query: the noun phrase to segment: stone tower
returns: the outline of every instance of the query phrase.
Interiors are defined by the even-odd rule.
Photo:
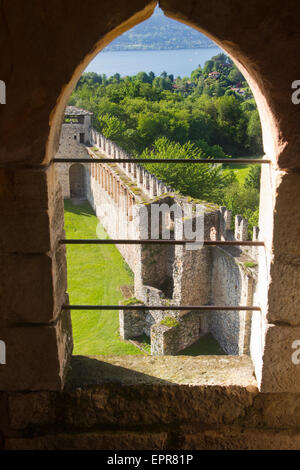
[[[59,148],[55,158],[90,158],[85,147],[90,145],[91,122],[92,112],[72,106],[67,106],[65,112],[64,120],[62,125]],[[62,187],[64,199],[72,197],[79,198],[85,198],[86,194],[86,169],[84,165],[79,163],[63,163],[58,166],[59,179]]]

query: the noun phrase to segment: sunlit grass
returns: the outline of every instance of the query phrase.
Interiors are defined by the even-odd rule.
[[[67,245],[68,281],[68,289],[71,304],[88,304],[92,305],[111,304],[117,304],[123,299],[120,286],[133,284],[133,275],[120,254],[115,245]],[[140,350],[130,343],[120,340],[118,330],[119,324],[118,311],[72,311],[72,323],[74,342],[74,354],[93,355],[113,354],[117,355],[132,354],[143,354]],[[67,238],[96,238],[96,229],[99,222],[88,203],[83,203],[75,206],[71,201],[65,201],[65,229]],[[103,236],[107,236],[102,226]]]
[[[252,166],[251,164],[237,164],[233,163],[233,164],[228,165],[225,171],[228,171],[233,170],[234,173],[240,185],[243,185],[248,174]],[[241,157],[241,158],[250,159],[254,159],[252,160],[263,158],[260,156],[249,156],[245,157]],[[234,159],[231,160],[234,162]]]

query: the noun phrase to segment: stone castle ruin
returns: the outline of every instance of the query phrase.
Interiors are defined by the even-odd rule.
[[[211,203],[196,201],[177,193],[137,163],[59,163],[58,170],[64,198],[87,199],[110,237],[114,239],[145,239],[145,228],[141,222],[146,219],[150,228],[153,204],[164,204],[165,212],[161,217],[159,239],[166,228],[170,231],[170,239],[178,238],[173,210],[175,206],[182,207],[187,203],[201,204],[204,218],[204,240],[248,240],[248,220],[236,215],[234,230],[232,228],[231,211]],[[187,249],[185,245],[126,245],[117,245],[117,247],[134,274],[134,297],[126,303],[169,306],[177,305],[253,305],[253,293],[255,289],[257,248],[205,246],[200,249]],[[120,336],[128,341],[145,334],[151,338],[151,355],[175,355],[210,331],[225,352],[231,355],[249,354],[251,322],[251,313],[243,311],[208,311],[204,313],[195,311],[152,310],[141,311],[132,309],[119,311]],[[91,112],[69,106],[65,110],[65,118],[62,128],[59,148],[56,158],[130,158],[123,150],[91,127]],[[190,217],[192,227],[196,222],[196,216],[193,212]],[[258,229],[255,227],[253,240],[258,240]]]

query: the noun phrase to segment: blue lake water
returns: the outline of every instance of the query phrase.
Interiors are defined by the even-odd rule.
[[[155,75],[159,75],[164,71],[175,76],[190,76],[191,72],[199,65],[203,66],[206,60],[223,51],[217,47],[212,47],[208,48],[173,50],[137,51],[122,51],[100,52],[89,65],[86,70],[109,76],[119,73],[121,76],[130,75],[134,75],[141,71],[148,72],[153,71]]]

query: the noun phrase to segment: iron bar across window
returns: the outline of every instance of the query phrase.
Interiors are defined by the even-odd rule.
[[[196,241],[183,240],[155,239],[147,239],[143,240],[131,239],[61,239],[59,244],[101,244],[105,245],[116,244],[141,244],[139,245],[148,244],[164,244],[183,245],[191,243],[197,243],[202,244],[205,246],[264,246],[264,241],[216,241],[212,240]]]
[[[191,163],[195,164],[213,164],[217,163],[228,164],[270,164],[271,160],[255,159],[166,159],[148,159],[100,158],[80,158],[76,159],[72,158],[54,158],[53,163],[151,163],[180,163],[187,164]],[[184,311],[188,310],[205,311],[261,311],[260,306],[226,306],[204,305],[157,306],[135,305],[63,305],[61,309],[68,310],[156,310],[167,311],[171,310]],[[61,239],[60,244],[157,244],[169,244],[180,245],[188,243],[196,243],[186,240],[154,240],[106,239],[102,240],[98,239]],[[204,240],[202,245],[209,246],[264,246],[264,242],[260,241],[224,241]]]
[[[146,163],[156,163],[160,164],[165,163],[172,163],[195,164],[213,164],[217,163],[228,164],[270,164],[272,160],[256,159],[156,159],[134,158],[127,159],[121,158],[58,158],[54,158],[53,161],[55,163]]]
[[[185,311],[187,310],[210,311],[259,311],[262,309],[258,306],[226,306],[204,305],[187,305],[173,306],[175,305],[165,306],[137,305],[132,304],[130,305],[63,305],[61,309],[70,310],[160,310],[165,311],[174,310]]]

